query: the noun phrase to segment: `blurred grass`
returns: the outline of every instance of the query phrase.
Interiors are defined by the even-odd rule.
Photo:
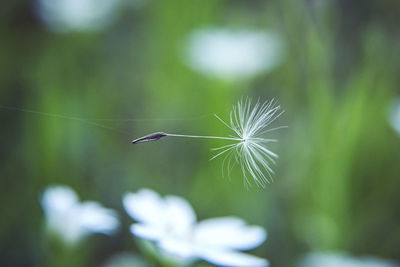
[[[82,266],[97,266],[117,252],[137,250],[127,228],[131,221],[122,209],[121,197],[126,192],[149,187],[163,194],[176,194],[190,200],[201,219],[217,216],[238,215],[251,223],[263,225],[269,231],[269,239],[255,254],[269,259],[273,266],[291,266],[302,253],[313,250],[343,250],[358,254],[369,254],[400,260],[397,245],[400,241],[399,216],[397,210],[400,167],[400,139],[387,123],[387,105],[399,92],[399,40],[395,17],[400,10],[399,4],[383,1],[378,3],[355,1],[283,1],[239,1],[150,1],[140,9],[126,9],[112,26],[99,33],[75,33],[60,35],[48,32],[33,13],[32,6],[28,1],[6,1],[0,19],[4,22],[0,29],[0,104],[86,119],[116,129],[111,130],[76,121],[7,110],[0,110],[1,129],[0,174],[1,179],[0,262],[2,266],[45,266],[48,257],[43,240],[43,216],[37,199],[48,184],[66,184],[72,186],[83,199],[95,200],[120,211],[123,227],[116,237],[91,236],[81,251],[90,262]],[[128,142],[134,138],[157,130],[193,134],[225,135],[230,133],[211,115],[216,113],[227,119],[230,108],[241,96],[277,98],[286,111],[279,124],[290,126],[276,134],[281,142],[273,148],[280,154],[273,183],[265,189],[243,187],[241,172],[237,168],[230,178],[221,175],[221,160],[207,161],[211,156],[209,148],[219,146],[220,141],[206,141],[170,139],[157,143],[134,147]],[[250,80],[232,83],[203,76],[189,69],[182,60],[185,38],[193,29],[210,25],[274,29],[282,34],[287,44],[285,61],[274,71]]]

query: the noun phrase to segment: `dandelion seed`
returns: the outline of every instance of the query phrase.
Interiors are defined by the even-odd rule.
[[[159,132],[150,134],[132,141],[133,144],[151,141],[155,141],[167,136],[176,137],[215,139],[235,141],[235,143],[211,149],[217,153],[209,160],[219,157],[224,157],[223,162],[223,170],[225,165],[229,175],[234,163],[240,164],[246,186],[251,184],[247,176],[250,175],[258,186],[265,187],[266,184],[272,181],[272,176],[274,172],[271,166],[279,156],[268,148],[267,144],[278,141],[275,139],[268,139],[263,137],[266,133],[287,127],[283,126],[268,128],[283,112],[280,107],[274,99],[262,103],[258,100],[253,107],[251,99],[247,98],[239,101],[233,108],[230,114],[229,124],[215,114],[215,117],[236,134],[230,137],[208,136],[187,135]]]

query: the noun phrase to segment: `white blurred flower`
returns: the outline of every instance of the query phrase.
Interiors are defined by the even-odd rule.
[[[122,0],[37,0],[37,12],[39,16],[50,29],[56,32],[83,31],[90,31],[97,30],[109,24],[115,16],[115,12],[121,1]]]
[[[116,254],[110,257],[102,267],[149,267],[153,266],[144,259],[137,255],[128,253],[124,252],[126,253],[122,253]]]
[[[389,107],[389,121],[394,130],[400,135],[400,98],[397,98],[392,101]]]
[[[240,250],[249,250],[258,246],[264,242],[266,238],[266,232],[262,227],[256,226],[248,226],[242,219],[234,217],[224,217],[205,220],[197,223],[195,214],[189,203],[185,200],[176,196],[167,196],[162,198],[154,191],[147,189],[142,189],[135,193],[128,193],[123,198],[123,203],[127,213],[138,222],[131,226],[131,232],[138,237],[152,241],[163,251],[178,258],[183,262],[190,262],[200,258],[216,265],[229,266],[268,266],[268,261],[264,259],[240,252]]]
[[[47,225],[49,230],[62,238],[67,243],[73,243],[77,242],[86,236],[92,233],[97,233],[110,234],[115,231],[119,224],[116,214],[113,210],[102,207],[99,203],[90,201],[80,202],[75,192],[67,186],[53,186],[47,188],[44,193],[41,200],[41,204],[44,211]]]
[[[218,77],[223,79],[232,80],[247,78],[262,73],[270,72],[281,61],[283,49],[282,50],[283,43],[277,34],[259,30],[233,30],[221,28],[206,28],[197,30],[190,34],[187,41],[187,63],[194,69],[208,75]]]
[[[356,258],[344,253],[336,253],[330,252],[332,253],[311,253],[304,257],[300,262],[299,267],[399,267],[399,265],[393,262],[384,260],[378,258],[370,257],[364,257]]]

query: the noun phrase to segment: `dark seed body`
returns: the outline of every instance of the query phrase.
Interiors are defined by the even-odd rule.
[[[144,142],[156,141],[163,137],[167,136],[167,134],[163,132],[155,132],[157,133],[152,133],[137,139],[133,140],[132,143],[132,144],[136,144]]]

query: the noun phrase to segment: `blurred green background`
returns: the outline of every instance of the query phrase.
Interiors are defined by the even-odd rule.
[[[193,206],[200,219],[231,215],[242,217],[251,224],[263,225],[269,233],[268,240],[252,253],[270,260],[272,266],[295,266],[297,260],[305,253],[318,250],[345,251],[355,255],[371,255],[400,261],[400,212],[400,135],[390,125],[388,115],[390,103],[400,95],[400,1],[273,0],[269,1],[185,1],[171,0],[125,1],[113,9],[113,20],[96,30],[76,30],[54,31],[38,14],[38,1],[2,1],[0,12],[0,117],[1,124],[0,159],[0,266],[50,266],[51,251],[46,244],[43,213],[39,203],[40,195],[48,185],[65,184],[76,190],[82,200],[93,200],[119,211],[122,225],[115,236],[94,235],[85,240],[80,250],[81,266],[100,266],[112,256],[121,252],[141,253],[128,229],[132,221],[122,208],[121,196],[147,186],[161,194],[174,194],[186,198]],[[240,169],[234,169],[230,178],[221,176],[222,159],[208,160],[212,155],[209,149],[227,144],[217,140],[164,139],[157,142],[134,146],[129,143],[133,139],[155,131],[224,136],[231,134],[228,129],[213,117],[214,112],[227,120],[231,106],[244,96],[265,100],[275,97],[286,111],[276,124],[290,127],[271,134],[280,140],[271,148],[281,156],[275,168],[274,182],[264,189],[255,187],[245,189]],[[285,43],[285,56],[276,68],[246,79],[230,80],[207,76],[190,68],[183,58],[185,40],[192,31],[203,27],[244,28],[273,31],[280,34]],[[51,113],[47,115],[8,109],[4,106]],[[70,120],[55,114],[78,118]],[[94,122],[108,127],[98,127]]]

